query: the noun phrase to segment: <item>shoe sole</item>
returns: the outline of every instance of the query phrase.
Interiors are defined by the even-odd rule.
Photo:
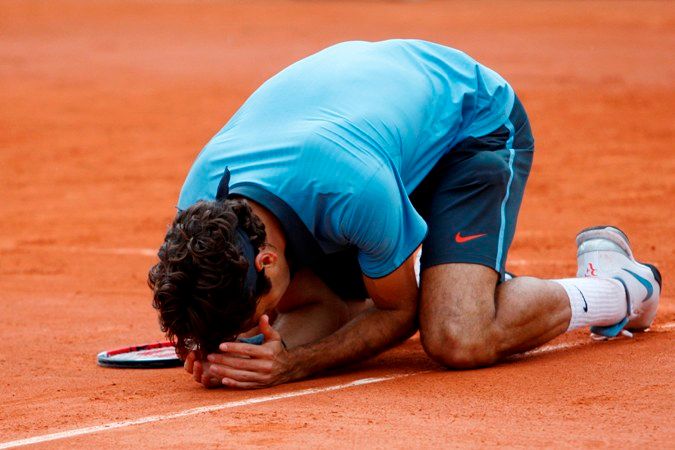
[[[576,239],[577,246],[580,247],[582,243],[589,240],[598,239],[603,239],[608,240],[619,246],[626,254],[629,258],[634,260],[631,247],[630,246],[630,242],[626,234],[620,228],[610,225],[604,225],[600,226],[596,226],[586,228],[577,234]],[[609,230],[610,234],[605,233],[604,232]],[[580,240],[583,234],[583,242]]]
[[[586,232],[600,230],[611,229],[622,237],[626,242],[626,243],[630,244],[630,241],[627,235],[619,228],[613,225],[597,225],[599,226],[588,227],[580,231],[577,235],[577,237],[582,234]]]

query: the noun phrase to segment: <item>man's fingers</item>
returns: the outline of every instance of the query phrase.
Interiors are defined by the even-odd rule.
[[[222,386],[221,380],[218,378],[211,375],[204,374],[203,376],[202,374],[201,384],[202,384],[207,388],[213,388],[217,387]]]
[[[211,366],[211,374],[222,378],[226,378],[241,382],[265,382],[268,375],[255,372],[231,368],[226,366]]]
[[[250,359],[233,356],[229,356],[224,354],[210,354],[208,357],[209,362],[213,364],[217,364],[230,367],[236,369],[248,370],[253,371],[270,373],[272,368],[273,363],[270,359]]]
[[[196,356],[194,352],[190,352],[187,356],[184,363],[184,368],[188,373],[192,374],[193,370],[193,365],[196,358]]]
[[[273,350],[264,345],[255,345],[243,343],[231,342],[220,344],[219,348],[222,352],[235,354],[257,358],[268,359],[274,356]]]
[[[269,316],[265,314],[260,317],[259,323],[259,328],[261,332],[265,338],[265,342],[276,340],[280,340],[281,338],[278,332],[270,325],[269,320]]]
[[[243,389],[257,389],[262,388],[267,386],[262,384],[253,382],[243,382],[227,378],[223,378],[222,385],[232,388]]]
[[[199,361],[194,361],[192,375],[193,373],[193,379],[197,382],[201,383],[202,375],[203,374],[202,363]]]
[[[203,385],[207,388],[212,388],[221,386],[221,379],[213,375],[210,364],[211,363],[199,360],[195,360],[193,364],[193,371],[192,376],[195,381]]]

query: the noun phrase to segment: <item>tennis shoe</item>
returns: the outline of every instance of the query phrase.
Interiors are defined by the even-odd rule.
[[[614,337],[620,334],[632,336],[628,330],[639,331],[644,331],[651,325],[657,312],[662,282],[661,274],[656,267],[650,264],[641,263],[635,260],[627,236],[618,228],[611,226],[598,226],[584,229],[576,236],[578,265],[577,277],[591,277],[612,278],[621,282],[625,289],[627,302],[627,315],[623,320],[612,326],[595,326],[591,327],[592,334],[601,339]]]

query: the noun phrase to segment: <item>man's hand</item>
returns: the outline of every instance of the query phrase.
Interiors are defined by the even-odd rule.
[[[186,358],[184,365],[185,370],[192,375],[195,381],[202,384],[207,388],[213,388],[221,386],[220,378],[213,376],[210,368],[211,364],[207,361],[203,361],[199,360],[195,352],[190,352]]]
[[[211,375],[221,379],[222,385],[235,388],[250,389],[268,387],[294,379],[294,375],[288,352],[285,348],[280,335],[270,324],[268,315],[262,315],[259,321],[259,330],[265,338],[263,345],[257,345],[235,342],[222,343],[219,348],[221,352],[208,355],[207,359],[210,364],[209,370]]]

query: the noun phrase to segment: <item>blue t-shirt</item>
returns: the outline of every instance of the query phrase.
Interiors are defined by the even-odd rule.
[[[346,42],[333,46],[293,64],[264,83],[242,106],[200,153],[188,175],[180,195],[178,209],[184,209],[199,200],[213,200],[225,167],[231,170],[231,193],[250,197],[275,211],[273,203],[282,203],[281,221],[299,222],[287,228],[286,233],[309,236],[325,255],[356,247],[362,272],[372,278],[382,277],[394,271],[421,243],[426,233],[426,225],[407,197],[439,160],[458,142],[468,137],[488,134],[506,122],[514,101],[514,92],[503,78],[460,51],[436,44],[417,40],[390,40],[381,42]]]

